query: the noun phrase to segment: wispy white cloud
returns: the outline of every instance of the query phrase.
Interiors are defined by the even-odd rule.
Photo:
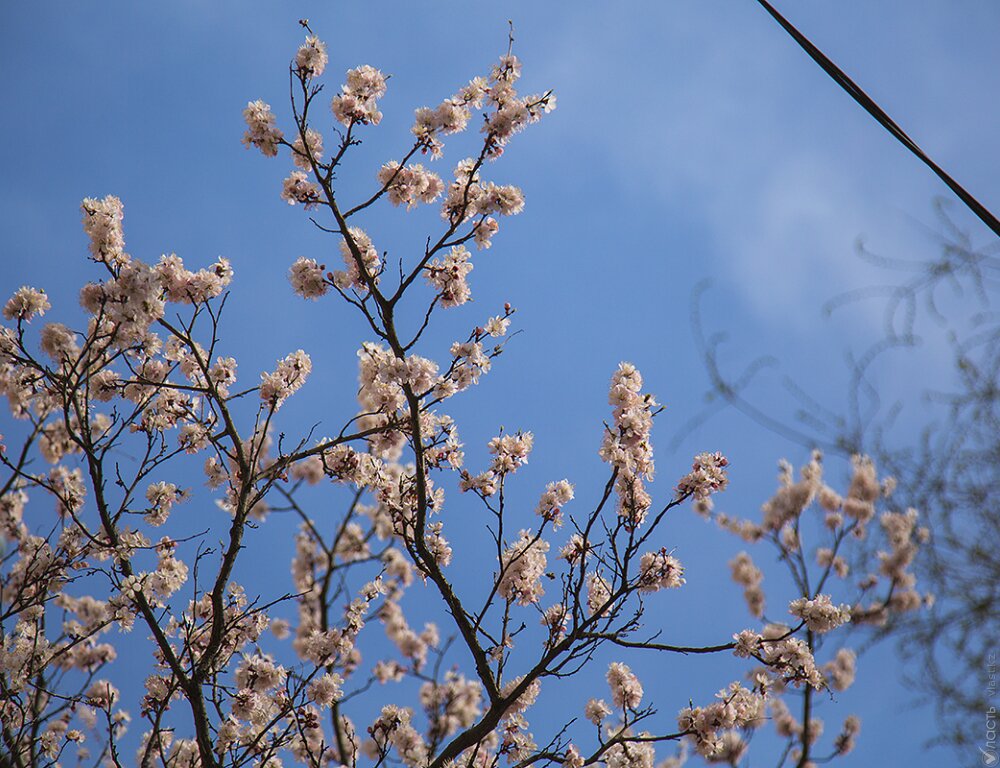
[[[731,285],[762,321],[810,335],[822,322],[819,306],[837,292],[878,282],[886,277],[853,256],[856,238],[863,237],[877,250],[899,256],[933,253],[935,247],[910,217],[929,218],[931,198],[947,191],[934,177],[880,129],[765,18],[722,13],[713,3],[686,10],[683,27],[668,12],[639,28],[614,23],[614,14],[593,12],[564,30],[559,68],[575,75],[593,93],[624,101],[624,111],[607,106],[616,123],[589,136],[594,150],[612,156],[611,164],[625,184],[640,178],[647,194],[673,218],[696,220],[708,234],[712,276]],[[945,93],[975,61],[950,61],[938,42],[933,47],[938,63],[918,61],[911,79],[903,77],[896,104],[917,92],[905,117],[947,150],[971,133],[966,125],[954,125],[922,97],[919,78],[936,73],[932,87]],[[865,39],[844,17],[837,28],[823,27],[823,38],[835,40],[845,66],[866,70],[878,32]],[[879,307],[860,304],[844,317],[855,334],[868,335],[882,323]],[[934,39],[934,21],[931,17],[908,21],[905,30]],[[591,47],[578,45],[584,30],[599,25],[606,30]],[[988,106],[980,122],[1000,124],[1000,111]],[[660,46],[647,45],[655,34]]]

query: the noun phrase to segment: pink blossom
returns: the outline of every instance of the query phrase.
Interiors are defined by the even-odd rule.
[[[394,205],[405,204],[409,210],[421,202],[430,204],[441,195],[444,189],[444,185],[440,177],[419,164],[402,166],[394,160],[383,165],[377,175],[378,180],[387,191],[390,202]]]
[[[340,244],[340,251],[347,270],[334,272],[334,284],[343,290],[352,289],[364,294],[368,289],[368,280],[378,283],[378,275],[381,265],[379,253],[366,233],[359,228],[351,227],[348,231],[352,244],[343,239]],[[355,251],[359,254],[361,266],[364,270],[365,276],[361,273]]]
[[[535,511],[546,520],[553,522],[557,528],[562,522],[562,509],[574,496],[573,485],[566,479],[560,481],[548,483]]]
[[[4,307],[3,312],[4,317],[9,320],[29,321],[36,316],[42,316],[51,306],[44,291],[25,286],[17,291],[8,301]]]
[[[386,80],[380,71],[367,65],[347,71],[347,81],[342,88],[342,93],[334,97],[331,106],[335,118],[344,125],[349,126],[353,123],[378,125],[383,115],[377,108],[377,100],[386,93]]]
[[[627,519],[633,527],[642,523],[653,501],[645,489],[644,480],[652,479],[654,472],[653,452],[650,437],[652,425],[652,411],[656,404],[652,396],[641,394],[642,378],[638,370],[630,363],[621,363],[612,378],[609,394],[609,403],[614,406],[614,428],[605,430],[604,439],[599,453],[602,459],[610,464],[617,470],[618,476],[616,483],[619,515]]]
[[[43,351],[57,363],[70,362],[79,354],[79,347],[76,341],[76,335],[66,326],[60,323],[49,323],[41,330],[40,345]]]
[[[764,605],[764,593],[760,586],[763,579],[763,573],[754,564],[749,554],[741,551],[729,564],[733,579],[744,588],[744,596],[751,614],[759,618],[763,615]]]
[[[297,51],[295,61],[299,70],[308,76],[317,77],[321,76],[328,62],[328,56],[325,44],[313,35],[309,35]]]
[[[522,605],[535,604],[544,593],[544,588],[541,580],[547,564],[546,554],[549,549],[549,543],[537,538],[530,530],[522,530],[519,535],[519,539],[505,550],[501,559],[501,573],[497,590],[500,595],[509,601],[515,601]]]
[[[471,293],[466,280],[467,275],[472,271],[473,265],[469,262],[470,254],[463,246],[454,246],[444,258],[436,258],[429,262],[426,268],[427,281],[438,290],[440,297],[440,302],[443,307],[459,306],[470,300]]]
[[[837,606],[832,603],[829,595],[821,594],[812,599],[799,598],[791,602],[789,606],[789,612],[805,621],[810,630],[820,633],[828,632],[850,621],[851,612],[849,606],[845,605]]]
[[[823,666],[822,671],[829,685],[833,690],[842,692],[848,689],[854,682],[856,671],[856,654],[848,648],[841,648],[837,652],[833,660]]]
[[[112,267],[119,267],[128,262],[129,257],[124,251],[124,239],[122,225],[124,215],[122,201],[115,196],[109,195],[102,199],[86,198],[82,204],[84,230],[90,241],[90,252],[94,260]]]
[[[273,157],[277,155],[278,149],[283,139],[283,133],[277,128],[274,116],[269,105],[260,100],[249,103],[243,113],[244,119],[247,125],[247,130],[241,142],[247,147],[255,146],[266,156]]]
[[[311,700],[321,707],[328,708],[343,695],[341,688],[344,679],[338,674],[334,673],[327,673],[317,678],[308,685],[308,692]]]
[[[591,615],[603,615],[608,612],[612,607],[608,604],[612,597],[611,586],[605,578],[599,574],[593,573],[588,576],[587,583],[587,592],[586,601],[588,610]]]
[[[643,695],[643,688],[637,677],[628,666],[618,662],[614,662],[609,666],[606,677],[612,694],[612,699],[616,707],[620,709],[628,708],[634,710],[638,708]]]
[[[693,464],[692,471],[678,482],[677,489],[678,494],[683,496],[690,495],[697,499],[705,499],[711,494],[725,490],[728,484],[728,479],[725,469],[729,462],[720,452],[710,453],[706,452],[696,455]]]
[[[585,707],[585,717],[597,726],[610,715],[612,711],[603,700],[591,698],[587,703]]]
[[[286,399],[303,385],[307,376],[311,371],[311,361],[308,355],[301,349],[280,361],[276,370],[272,373],[261,374],[260,396],[262,401],[276,410]]]
[[[497,474],[513,473],[521,466],[526,464],[533,445],[533,434],[529,432],[519,432],[499,436],[491,439],[488,444],[488,449],[494,456],[491,467],[492,471]]]
[[[311,172],[314,163],[318,163],[323,158],[323,139],[322,134],[308,127],[305,132],[305,142],[300,133],[292,144],[292,159],[295,166],[306,172]]]
[[[307,208],[315,206],[320,196],[319,189],[316,184],[309,180],[305,172],[299,171],[293,171],[284,181],[281,196],[290,206],[301,202]]]
[[[663,589],[676,588],[682,586],[685,582],[683,575],[684,569],[680,562],[671,555],[667,554],[665,550],[657,552],[648,552],[641,556],[640,563],[639,583],[640,592],[650,593]]]
[[[325,267],[315,260],[300,256],[292,266],[289,273],[289,279],[294,292],[304,298],[315,300],[328,292],[329,286],[326,282],[324,274]]]

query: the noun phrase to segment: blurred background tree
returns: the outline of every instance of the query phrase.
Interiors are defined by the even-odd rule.
[[[997,309],[1000,267],[996,242],[980,247],[958,223],[946,201],[936,201],[937,224],[933,229],[937,252],[928,258],[902,258],[874,253],[859,241],[857,256],[886,271],[886,283],[864,287],[831,299],[823,309],[828,316],[869,301],[879,302],[883,315],[883,334],[859,353],[846,356],[850,383],[843,404],[832,409],[821,405],[788,375],[783,382],[793,405],[785,414],[760,409],[749,389],[758,376],[774,364],[774,357],[757,357],[735,376],[722,368],[732,363],[718,353],[725,334],[706,336],[700,313],[701,290],[695,297],[693,322],[712,384],[711,400],[730,404],[763,425],[797,443],[844,456],[866,453],[899,482],[894,498],[900,506],[917,508],[933,531],[933,539],[917,568],[923,587],[937,596],[931,610],[902,617],[882,628],[880,639],[894,639],[907,662],[907,683],[936,707],[940,727],[933,740],[959,748],[981,741],[984,712],[989,707],[987,681],[990,664],[996,665],[996,644],[1000,634],[1000,508],[997,498],[1000,480],[1000,313]],[[870,550],[853,566],[862,573],[878,568]],[[943,348],[951,364],[947,371],[925,369],[941,358]]]
[[[932,610],[892,619],[882,630],[881,639],[894,638],[908,663],[907,682],[937,709],[939,732],[932,740],[960,748],[983,740],[985,713],[996,693],[995,680],[1000,624],[1000,508],[995,494],[1000,487],[1000,314],[997,310],[1000,264],[997,237],[990,236],[985,246],[976,243],[945,199],[935,200],[936,224],[927,229],[937,246],[933,256],[910,258],[873,253],[859,239],[856,250],[858,257],[887,273],[886,283],[856,289],[831,299],[823,308],[825,315],[869,301],[882,302],[883,332],[858,355],[848,354],[849,384],[843,406],[830,410],[789,377],[783,382],[797,408],[793,413],[776,414],[755,405],[755,398],[744,395],[758,375],[776,362],[771,356],[754,359],[737,377],[723,374],[718,353],[724,334],[705,338],[699,307],[701,290],[696,291],[692,321],[713,386],[713,399],[733,405],[764,426],[803,445],[847,456],[866,453],[897,480],[896,503],[919,510],[935,535],[918,568],[924,587],[936,595]],[[1000,219],[942,168],[857,84],[767,0],[757,1],[798,46],[848,95],[957,196],[964,208],[996,235],[1000,235]],[[870,548],[855,565],[856,571],[877,571],[876,553]],[[706,417],[706,410],[681,431],[682,436]],[[946,359],[950,370],[934,370]]]

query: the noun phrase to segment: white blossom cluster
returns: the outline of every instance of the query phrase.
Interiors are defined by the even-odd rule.
[[[642,394],[642,376],[631,363],[621,363],[612,378],[609,394],[609,403],[613,406],[614,427],[606,429],[600,452],[601,458],[613,466],[617,472],[616,489],[618,493],[618,514],[635,527],[642,523],[652,503],[652,499],[646,490],[644,481],[652,480],[655,468],[650,437],[653,418],[652,412],[656,404],[652,396]]]

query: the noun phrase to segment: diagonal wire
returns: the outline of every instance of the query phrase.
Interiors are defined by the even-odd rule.
[[[998,236],[1000,236],[1000,220],[928,156],[876,102],[794,26],[788,21],[766,0],[756,0],[819,66],[844,90],[892,135],[935,173],[965,204],[978,218]]]

